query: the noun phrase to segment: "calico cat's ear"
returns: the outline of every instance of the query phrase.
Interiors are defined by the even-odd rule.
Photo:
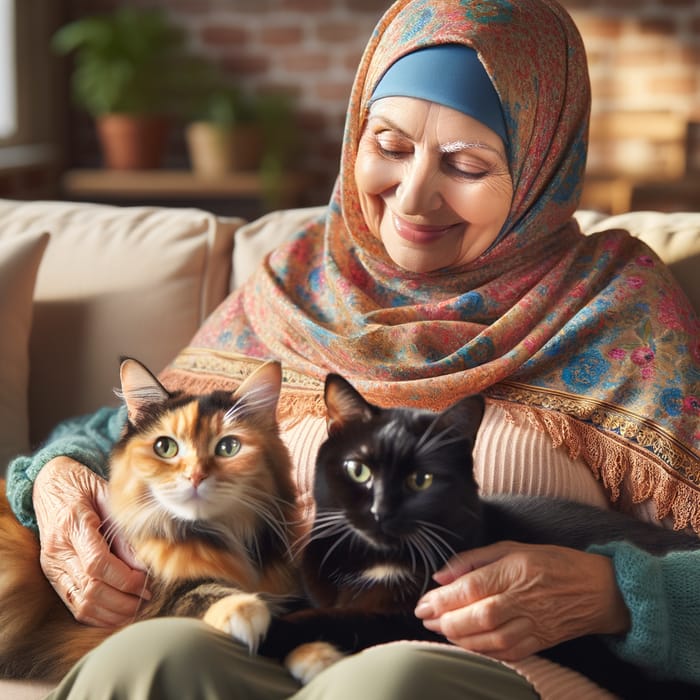
[[[443,411],[441,415],[441,420],[447,420],[453,425],[459,426],[460,431],[471,441],[473,447],[479,427],[483,418],[485,407],[485,402],[483,396],[479,395],[470,395],[459,400],[454,404]]]
[[[257,412],[269,414],[275,419],[275,413],[281,390],[282,377],[281,364],[276,361],[268,361],[256,368],[239,386],[233,394],[234,401],[243,400],[247,408]]]
[[[339,375],[335,374],[330,374],[326,377],[324,395],[327,412],[328,432],[331,434],[341,428],[349,421],[366,421],[370,419],[376,410],[375,406],[366,401],[349,382]]]
[[[128,418],[131,423],[135,423],[141,413],[146,406],[166,399],[171,395],[147,368],[137,360],[130,358],[123,358],[120,367],[121,395],[127,407]]]

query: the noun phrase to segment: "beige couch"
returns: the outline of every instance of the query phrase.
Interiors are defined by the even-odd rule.
[[[260,257],[320,210],[316,208],[275,212],[251,224],[235,218],[221,218],[200,210],[144,207],[128,208],[86,204],[0,200],[0,467],[3,471],[10,457],[39,443],[58,420],[116,401],[111,392],[117,381],[118,358],[123,354],[136,356],[159,371],[189,339],[207,314],[248,274]],[[610,227],[625,227],[651,245],[670,265],[700,312],[700,214],[637,212],[609,218],[592,212],[579,212],[580,225],[588,232]],[[0,681],[0,699],[40,698],[46,686]]]

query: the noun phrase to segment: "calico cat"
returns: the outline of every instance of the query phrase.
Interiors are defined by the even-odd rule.
[[[503,540],[559,545],[583,549],[591,544],[626,539],[654,553],[700,547],[697,537],[659,528],[616,512],[570,502],[539,497],[480,497],[473,472],[472,451],[485,406],[481,396],[465,397],[440,414],[410,409],[383,409],[367,402],[344,378],[329,374],[324,388],[330,434],[318,451],[314,484],[315,520],[300,563],[309,606],[274,619],[259,653],[282,660],[298,680],[305,683],[341,656],[378,643],[400,639],[446,640],[426,629],[412,613],[420,596],[435,585],[430,577],[455,553]],[[562,644],[542,654],[576,669],[623,697],[657,697],[650,690],[659,690],[659,697],[700,697],[700,689],[674,683],[656,684],[639,670],[617,660],[598,637],[586,637]]]
[[[290,457],[279,435],[275,414],[281,386],[280,364],[267,362],[250,375],[235,392],[217,391],[199,396],[168,392],[144,366],[132,359],[124,359],[120,366],[121,392],[129,414],[125,429],[110,458],[109,503],[111,527],[125,538],[147,570],[152,598],[141,610],[137,619],[166,615],[197,616],[247,645],[253,652],[267,629],[275,596],[298,592],[299,583],[289,544],[297,539],[298,518]],[[2,489],[0,504],[0,674],[5,677],[60,678],[74,662],[114,631],[78,624],[46,580],[39,566],[39,547],[34,535],[15,520]]]

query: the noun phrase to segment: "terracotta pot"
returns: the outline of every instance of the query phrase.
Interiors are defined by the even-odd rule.
[[[263,133],[261,127],[255,124],[244,124],[235,126],[233,133],[233,141],[232,145],[234,169],[244,171],[258,169],[261,163],[263,155]]]
[[[219,176],[229,172],[254,170],[259,167],[262,156],[262,134],[260,128],[254,125],[238,125],[234,127],[228,127],[208,122],[193,122],[186,129],[186,139],[192,168],[195,173],[207,177]]]
[[[169,122],[165,117],[122,114],[107,114],[97,118],[96,122],[98,135],[102,150],[105,167],[112,169],[158,169],[163,163],[169,129]]]

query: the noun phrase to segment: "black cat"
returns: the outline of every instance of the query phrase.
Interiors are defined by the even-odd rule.
[[[624,515],[573,502],[540,497],[480,497],[473,473],[472,451],[485,406],[481,396],[466,397],[440,414],[412,409],[383,409],[369,403],[342,377],[329,374],[324,390],[329,420],[329,436],[318,452],[314,486],[316,517],[302,556],[302,573],[310,606],[274,620],[260,653],[285,661],[291,673],[304,682],[341,656],[383,642],[401,639],[445,640],[425,628],[412,612],[424,591],[434,586],[432,574],[457,552],[503,540],[559,545],[582,549],[590,545],[624,539],[658,555],[670,550],[700,548],[700,539],[645,523]],[[686,697],[700,697],[700,690],[681,683],[660,683],[615,657],[601,639],[592,635],[558,645],[541,654],[577,670],[622,697]]]

